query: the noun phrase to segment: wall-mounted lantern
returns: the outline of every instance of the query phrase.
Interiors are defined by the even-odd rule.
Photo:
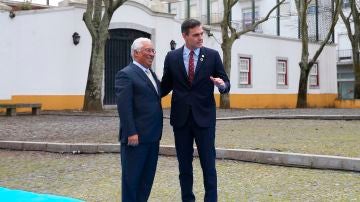
[[[73,41],[74,45],[75,45],[79,44],[80,40],[80,35],[76,32],[74,32],[72,36]]]
[[[12,20],[16,15],[14,11],[10,11],[9,14],[9,16]]]

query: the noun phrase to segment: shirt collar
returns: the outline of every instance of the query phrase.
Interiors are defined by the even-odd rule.
[[[191,50],[186,47],[186,45],[184,45],[183,55],[184,54],[185,55],[189,55]],[[197,57],[198,56],[200,52],[200,48],[196,48],[195,50],[194,48],[194,53]]]
[[[146,73],[147,70],[148,72],[149,68],[147,68],[142,65],[141,64],[134,60],[133,63],[140,68]]]

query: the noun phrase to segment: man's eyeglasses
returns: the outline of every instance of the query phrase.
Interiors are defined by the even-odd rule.
[[[155,54],[156,53],[155,49],[147,48],[146,49],[142,49],[147,53],[151,53]]]

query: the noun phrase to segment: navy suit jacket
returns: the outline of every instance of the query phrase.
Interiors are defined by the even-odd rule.
[[[163,115],[161,103],[161,94],[160,83],[153,71],[152,74],[157,84],[158,94],[150,80],[141,68],[132,63],[117,73],[115,79],[115,90],[117,101],[117,107],[120,119],[120,123],[119,140],[123,143],[127,143],[128,137],[134,134],[139,134],[139,143],[151,143],[159,141],[162,135],[163,119]]]
[[[189,114],[190,108],[195,121],[200,127],[208,127],[215,126],[216,114],[216,106],[214,96],[214,85],[210,78],[210,76],[222,78],[226,85],[226,88],[219,93],[228,93],[230,89],[230,83],[219,54],[216,50],[210,49],[205,47],[201,47],[194,78],[191,85],[188,81],[188,76],[185,69],[183,57],[183,47],[180,48],[168,53],[164,62],[164,72],[161,83],[162,96],[167,95],[172,90],[173,90],[171,102],[171,110],[170,123],[175,127],[181,127],[185,124]]]

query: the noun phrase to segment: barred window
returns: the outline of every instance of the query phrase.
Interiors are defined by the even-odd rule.
[[[242,9],[242,29],[244,30],[251,27],[253,24],[253,10],[252,8]],[[254,12],[255,18],[255,22],[259,20],[260,19],[259,14],[258,8],[255,8],[255,14]],[[261,26],[257,26],[255,29],[256,32],[261,32]]]

